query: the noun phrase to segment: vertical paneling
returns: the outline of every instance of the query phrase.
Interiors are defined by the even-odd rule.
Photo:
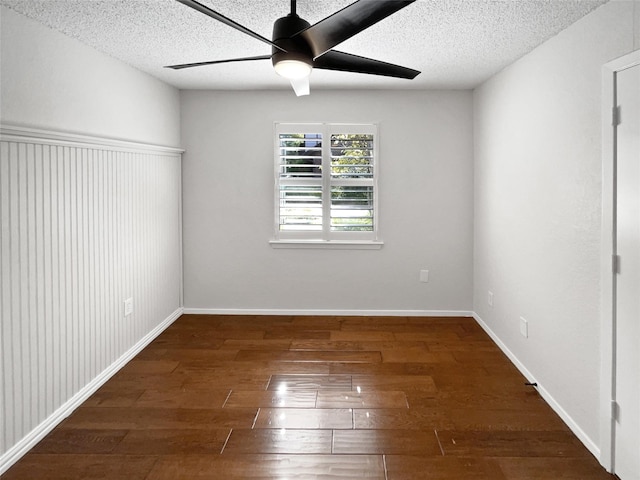
[[[4,136],[0,140],[0,209],[1,215],[0,266],[2,273],[0,284],[0,371],[2,378],[0,397],[0,457],[33,431],[63,405],[181,307],[181,157],[177,149],[123,146],[68,140]],[[133,297],[134,311],[130,317],[123,317],[123,300]]]

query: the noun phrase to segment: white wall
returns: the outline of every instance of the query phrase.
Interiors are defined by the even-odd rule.
[[[0,99],[0,114],[4,123],[20,124],[35,127],[110,137],[168,146],[179,146],[179,95],[178,90],[113,58],[97,52],[91,48],[4,7],[0,7],[1,58],[0,81],[2,88]]]
[[[183,167],[185,308],[250,310],[285,309],[302,311],[317,310],[470,311],[472,299],[472,97],[470,92],[313,91],[310,97],[297,97],[291,92],[224,92],[182,91],[182,138],[185,151]],[[273,122],[317,121],[357,123],[380,122],[379,234],[385,244],[381,250],[273,250],[267,242],[273,238],[273,161]],[[429,283],[419,283],[419,269],[429,268]]]
[[[0,192],[1,232],[0,255],[0,475],[139,349],[181,312],[181,157],[178,149],[154,147],[148,143],[175,145],[179,142],[179,93],[154,79],[2,7],[1,85]],[[123,319],[123,300],[132,296],[135,312]],[[131,139],[140,143],[113,141],[114,137]],[[66,135],[68,130],[93,136]]]
[[[597,456],[601,440],[599,434],[600,324],[601,146],[601,68],[606,62],[640,47],[639,2],[613,1],[599,8],[479,87],[474,94],[475,163],[474,310],[495,334],[566,413],[576,432]],[[519,332],[519,316],[529,320],[529,338],[525,339]],[[488,290],[494,292],[494,306],[490,308],[487,301]]]

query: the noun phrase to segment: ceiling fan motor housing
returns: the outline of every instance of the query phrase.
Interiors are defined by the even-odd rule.
[[[274,47],[272,49],[272,63],[274,66],[279,62],[285,60],[297,60],[313,66],[313,55],[310,47],[306,41],[302,36],[298,36],[294,39],[290,38],[310,26],[309,22],[294,14],[290,14],[285,17],[280,18],[274,23],[272,42],[287,51],[285,52]]]

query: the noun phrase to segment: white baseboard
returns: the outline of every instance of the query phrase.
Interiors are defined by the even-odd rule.
[[[507,346],[502,341],[480,317],[477,313],[473,313],[473,317],[504,353],[518,369],[527,379],[527,381],[538,384],[536,388],[541,396],[566,424],[591,453],[598,459],[600,459],[600,449],[596,443],[589,437],[555,399],[540,383],[536,381],[534,376]]]
[[[350,309],[346,310],[328,309],[230,309],[208,308],[184,308],[183,313],[188,314],[232,315],[285,315],[308,316],[408,316],[419,317],[424,316],[447,317],[471,317],[474,315],[472,311],[428,310],[364,310]]]
[[[11,448],[0,457],[0,476],[5,472],[78,407],[135,356],[169,326],[182,314],[182,307],[175,311],[131,348],[49,416]]]

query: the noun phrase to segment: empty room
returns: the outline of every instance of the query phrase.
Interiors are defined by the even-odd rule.
[[[0,0],[0,474],[3,479],[305,479],[640,480],[640,0]]]

